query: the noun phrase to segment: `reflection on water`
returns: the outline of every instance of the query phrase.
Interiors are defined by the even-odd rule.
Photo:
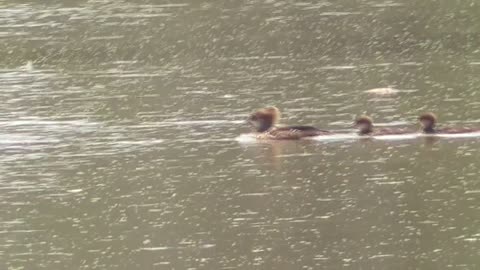
[[[474,134],[462,138],[417,136],[358,139],[357,135],[327,136],[299,142],[273,142],[252,140],[243,121],[253,109],[274,104],[284,112],[286,123],[308,124],[335,130],[350,130],[353,117],[367,113],[384,125],[413,126],[419,112],[436,111],[445,123],[454,126],[477,126],[480,118],[478,34],[480,27],[476,3],[465,1],[334,1],[330,2],[260,1],[42,1],[0,1],[0,151],[0,269],[435,269],[477,269],[479,265],[479,138]]]

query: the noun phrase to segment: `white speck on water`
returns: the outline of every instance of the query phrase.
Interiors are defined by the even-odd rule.
[[[397,89],[396,89],[389,87],[386,87],[382,88],[375,88],[363,91],[365,92],[365,93],[381,95],[390,95],[395,94],[401,92]]]
[[[394,254],[380,254],[376,255],[369,257],[369,259],[385,258],[390,257],[394,257]]]
[[[164,246],[160,246],[162,247],[153,247],[141,248],[138,250],[145,251],[158,251],[171,250],[175,248]]]
[[[24,66],[20,67],[21,70],[28,71],[33,71],[34,69],[33,61],[27,61],[27,62]]]

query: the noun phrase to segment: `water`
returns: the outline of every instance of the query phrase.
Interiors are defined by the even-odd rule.
[[[441,122],[453,126],[480,126],[479,5],[474,1],[225,1],[111,1],[0,1],[0,158],[0,269],[451,269],[478,269],[480,265],[480,181],[480,138],[389,138],[381,140],[359,140],[351,137],[295,142],[257,142],[244,139],[248,130],[243,121],[252,110],[267,105],[277,105],[284,113],[284,123],[309,124],[336,130],[349,130],[353,117],[367,112],[383,125],[414,127],[417,115],[425,111],[437,111]],[[381,88],[400,90],[385,94],[364,91]]]

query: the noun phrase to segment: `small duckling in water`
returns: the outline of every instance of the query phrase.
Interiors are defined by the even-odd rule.
[[[440,133],[447,134],[452,134],[469,133],[480,132],[480,129],[464,128],[443,128],[439,129],[435,128],[437,122],[437,118],[435,114],[434,114],[430,112],[429,113],[425,113],[420,115],[418,119],[420,123],[421,127],[421,131],[426,134],[436,134]]]
[[[389,129],[385,128],[379,129],[374,129],[373,120],[368,116],[361,116],[356,119],[354,123],[354,127],[359,128],[358,135],[365,136],[372,136],[391,135],[395,135],[406,134],[410,133],[409,131],[400,129]]]
[[[280,120],[281,114],[278,108],[272,106],[270,107],[263,108],[256,111],[250,115],[247,121],[253,128],[257,133],[257,138],[263,139],[280,140],[296,140],[308,137],[312,137],[321,135],[325,135],[330,133],[329,131],[321,130],[311,126],[276,126]]]

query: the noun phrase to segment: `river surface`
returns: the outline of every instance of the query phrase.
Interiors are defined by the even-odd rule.
[[[467,0],[377,1],[170,0],[30,1],[0,0],[0,269],[12,270],[115,269],[173,269],[208,270],[225,269],[311,270],[318,269],[480,269],[480,138],[410,138],[375,140],[340,139],[293,142],[258,142],[242,139],[249,130],[243,121],[253,109],[274,104],[282,110],[284,124],[310,124],[327,129],[350,131],[353,117],[368,113],[381,125],[417,128],[415,119],[420,112],[435,111],[444,125],[480,127],[480,2]],[[388,87],[401,90],[396,94],[380,95],[364,91]]]

